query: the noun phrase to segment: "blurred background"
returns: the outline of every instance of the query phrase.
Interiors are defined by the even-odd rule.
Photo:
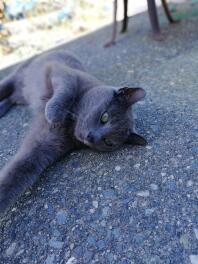
[[[0,69],[1,69],[40,52],[69,41],[73,39],[103,26],[112,22],[113,10],[113,0],[102,0],[98,1],[92,0],[0,0]],[[198,0],[175,0],[169,2],[170,7],[175,16],[181,19],[184,19],[198,14],[198,8],[194,8],[197,6]],[[147,10],[147,5],[146,0],[129,0],[129,15],[131,16]],[[123,9],[123,0],[118,0],[118,20],[122,19]],[[158,0],[156,4],[160,5],[160,1]]]

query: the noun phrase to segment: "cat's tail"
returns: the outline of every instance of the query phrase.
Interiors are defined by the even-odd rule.
[[[73,146],[72,140],[69,137],[68,139],[65,131],[59,131],[50,129],[47,123],[44,119],[43,116],[40,120],[36,119],[32,126],[29,133],[23,143],[17,154],[14,157],[0,172],[0,214],[4,213],[5,210],[13,204],[16,200],[27,188],[31,187],[41,173],[50,165],[55,161],[61,158],[63,155],[72,150]]]

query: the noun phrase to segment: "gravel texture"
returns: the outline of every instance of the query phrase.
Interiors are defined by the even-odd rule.
[[[137,130],[146,137],[149,143],[147,147],[125,147],[113,153],[97,153],[87,149],[74,153],[48,169],[32,189],[26,192],[0,222],[0,264],[26,263],[31,264],[76,264],[91,263],[104,264],[108,263],[125,264],[198,264],[198,184],[197,180],[198,160],[198,42],[197,36],[198,20],[189,20],[170,27],[165,20],[161,19],[165,41],[155,42],[151,37],[147,14],[141,14],[130,19],[130,26],[127,34],[120,36],[116,46],[104,50],[103,45],[109,38],[111,27],[104,28],[65,45],[63,47],[73,51],[84,61],[88,69],[99,78],[110,84],[137,86],[145,87],[147,94],[146,100],[136,105],[135,110],[137,118]],[[31,115],[26,108],[17,107],[0,120],[0,166],[3,166],[16,151],[30,123]],[[6,75],[5,71],[0,73],[2,77]]]

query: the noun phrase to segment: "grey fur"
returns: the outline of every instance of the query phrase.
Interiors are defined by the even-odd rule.
[[[127,141],[131,144],[138,144],[142,145],[147,142],[132,132],[132,119],[130,113],[130,105],[146,96],[144,90],[140,88],[120,88],[105,85],[94,77],[86,72],[80,61],[72,55],[64,51],[51,51],[39,56],[34,57],[21,64],[10,76],[0,82],[0,117],[4,115],[13,104],[26,104],[30,105],[34,113],[34,120],[29,132],[17,153],[5,167],[0,172],[0,213],[4,212],[23,192],[33,184],[41,173],[51,164],[73,150],[82,146],[87,145],[94,149],[102,151],[111,151],[119,147]],[[106,124],[102,124],[100,119],[103,112],[108,112],[109,116],[109,120]]]

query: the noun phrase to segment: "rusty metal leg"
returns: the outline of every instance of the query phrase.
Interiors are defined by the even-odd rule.
[[[124,18],[123,19],[121,33],[122,33],[126,32],[128,27],[128,0],[123,0],[124,8]]]
[[[180,21],[174,19],[170,11],[167,3],[166,0],[161,0],[164,10],[165,13],[169,22],[172,23],[176,23]]]
[[[117,12],[118,4],[117,0],[114,0],[114,4],[113,19],[113,27],[111,40],[104,45],[104,47],[109,47],[113,45],[115,45],[115,43],[117,32]]]
[[[150,21],[152,28],[153,32],[155,35],[159,35],[160,33],[160,28],[158,18],[156,5],[155,0],[147,0],[148,10]]]

